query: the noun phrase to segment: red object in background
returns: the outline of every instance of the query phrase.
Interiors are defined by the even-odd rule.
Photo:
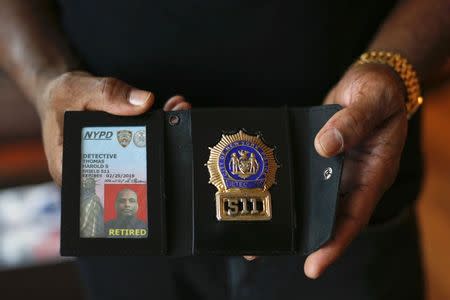
[[[0,186],[16,186],[19,184],[29,184],[51,180],[48,170],[47,163],[42,143],[40,138],[31,138],[13,142],[4,143],[0,142]]]
[[[128,189],[132,190],[137,193],[139,207],[137,213],[137,218],[146,223],[147,223],[147,184],[104,184],[104,221],[107,222],[117,217],[115,207],[115,203],[117,195],[120,191],[124,189]]]

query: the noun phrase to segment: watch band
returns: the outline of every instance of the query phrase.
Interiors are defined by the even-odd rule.
[[[313,107],[297,108],[216,108],[169,112],[155,111],[145,115],[133,117],[118,117],[99,112],[65,112],[62,200],[61,242],[61,254],[65,256],[104,255],[170,255],[177,256],[200,255],[256,255],[307,254],[317,249],[331,238],[335,220],[342,163],[342,156],[327,158],[319,157],[314,148],[315,135],[331,116],[341,108],[337,104]],[[83,128],[118,128],[127,126],[133,128],[143,125],[146,129],[146,182],[148,230],[144,238],[81,237],[80,230],[82,212],[80,187],[82,166],[80,162],[84,149]],[[125,149],[142,146],[141,135],[133,133],[132,141],[126,141],[126,130],[119,130],[116,137]],[[105,217],[107,213],[105,190],[103,204]]]
[[[421,94],[421,90],[417,74],[412,65],[403,57],[400,54],[386,51],[370,51],[362,54],[357,61],[356,64],[374,63],[385,64],[389,66],[397,73],[404,83],[407,94],[406,108],[407,112],[407,118],[410,119],[423,102],[423,98]]]

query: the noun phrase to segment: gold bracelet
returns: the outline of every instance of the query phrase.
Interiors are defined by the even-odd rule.
[[[423,98],[421,95],[421,91],[419,81],[416,73],[411,64],[407,60],[407,59],[396,53],[381,51],[370,51],[362,54],[356,63],[357,64],[376,63],[388,65],[395,70],[397,74],[401,77],[406,88],[407,96],[406,107],[407,113],[407,117],[409,120],[423,102]]]

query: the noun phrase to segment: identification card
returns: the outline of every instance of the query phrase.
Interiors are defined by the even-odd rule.
[[[147,193],[146,126],[121,126],[119,127],[84,127],[81,131],[81,169],[80,204],[80,238],[144,238],[148,236]]]

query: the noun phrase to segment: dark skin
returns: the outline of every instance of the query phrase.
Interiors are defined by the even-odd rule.
[[[119,219],[126,219],[130,218],[135,217],[136,214],[138,210],[139,206],[138,207],[137,195],[134,191],[127,189],[125,189],[118,193],[116,201],[116,211]]]
[[[351,66],[336,85],[330,91],[323,103],[337,103],[345,107],[329,120],[316,136],[315,147],[320,156],[329,157],[345,152],[345,160],[341,188],[341,204],[334,238],[318,250],[308,256],[304,266],[305,274],[311,278],[317,278],[334,262],[368,222],[378,201],[396,177],[402,151],[407,133],[407,124],[405,108],[405,89],[403,83],[393,70],[383,65],[369,64],[361,66]],[[155,97],[151,92],[138,89],[114,78],[96,77],[77,68],[77,61],[67,48],[64,38],[51,21],[48,3],[44,1],[0,0],[0,64],[20,86],[38,112],[42,122],[43,140],[51,174],[57,183],[61,183],[62,129],[62,118],[65,110],[99,110],[118,115],[137,115],[149,110],[155,101]],[[426,83],[441,66],[449,53],[450,39],[450,2],[446,0],[409,0],[401,2],[391,15],[387,18],[368,49],[392,51],[400,53],[415,67],[422,81]],[[165,103],[164,109],[189,109],[190,105],[180,96],[175,96]]]

